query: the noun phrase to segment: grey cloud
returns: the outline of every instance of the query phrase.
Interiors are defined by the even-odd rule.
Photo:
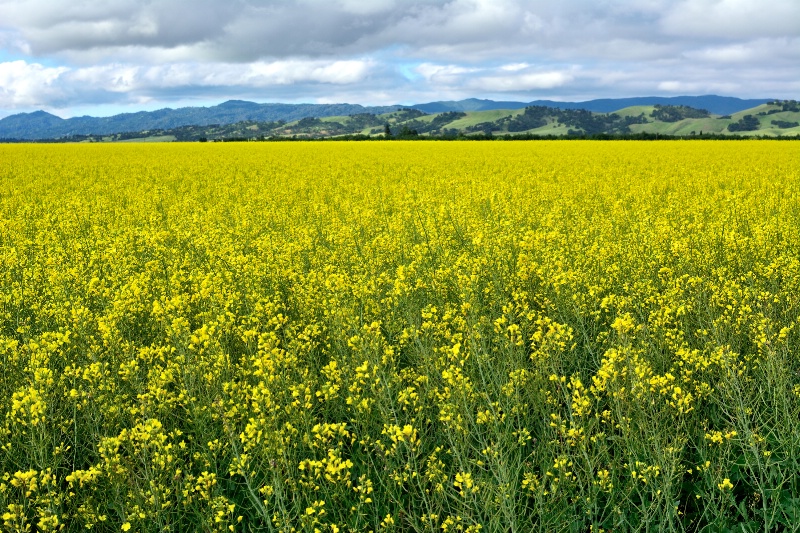
[[[34,53],[40,55],[60,53],[77,62],[116,58],[121,49],[136,47],[150,50],[153,57],[177,47],[194,54],[196,60],[250,61],[263,58],[371,53],[389,46],[401,46],[409,57],[440,53],[439,59],[456,58],[467,61],[570,48],[588,38],[635,37],[647,32],[641,25],[629,23],[631,18],[640,17],[640,11],[615,7],[607,13],[590,0],[557,3],[541,0],[433,0],[396,2],[389,0],[294,0],[284,1],[230,0],[224,3],[212,0],[161,0],[157,1],[109,0],[102,2],[76,2],[65,0],[0,1],[0,19],[17,28]]]
[[[310,99],[372,103],[411,103],[419,100],[478,96],[508,99],[561,98],[571,99],[682,92],[722,92],[739,96],[796,97],[800,75],[800,2],[796,0],[597,0],[309,0],[111,0],[88,2],[72,0],[0,0],[0,109],[113,101],[122,103],[180,99],[180,95],[199,98]]]
[[[153,60],[174,60],[178,53],[186,60],[243,61],[291,56],[324,56],[369,54],[388,47],[401,47],[400,54],[428,59],[476,62],[534,55],[575,60],[613,53],[629,54],[642,47],[653,50],[680,47],[687,50],[737,38],[754,39],[800,36],[800,4],[795,0],[774,0],[768,4],[746,0],[627,0],[553,2],[542,0],[431,0],[415,1],[377,0],[229,0],[223,3],[216,0],[107,0],[103,2],[76,2],[72,0],[0,0],[0,18],[26,41],[35,55],[61,53],[76,63],[115,59],[134,48]],[[608,43],[640,43],[640,46],[609,48]]]
[[[72,2],[60,0],[25,0],[20,2],[12,1],[0,2],[0,19],[16,25],[22,36],[29,42],[32,52],[39,55],[104,48],[113,51],[115,47],[134,45],[160,47],[170,47],[196,44],[223,36],[226,25],[240,14],[239,1],[235,0],[223,3],[210,0],[196,0],[189,2],[178,0],[139,1],[131,0],[114,0],[102,2]]]
[[[682,0],[672,4],[661,20],[661,25],[665,32],[671,35],[695,37],[718,38],[731,40],[740,39],[751,39],[761,37],[787,37],[800,36],[800,3],[796,0],[773,0],[769,2],[748,0]]]

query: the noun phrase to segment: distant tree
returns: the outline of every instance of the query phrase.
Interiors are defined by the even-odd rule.
[[[406,125],[403,125],[399,134],[399,138],[412,138],[420,136],[416,129],[413,129]]]
[[[782,103],[782,111],[800,112],[800,103],[794,100],[787,100]]]
[[[392,136],[392,134],[390,126],[388,122],[384,124],[384,136],[388,138]]]
[[[752,115],[746,115],[737,122],[729,124],[727,128],[730,132],[745,131],[754,131],[760,129],[760,124],[759,119]]]
[[[308,128],[321,125],[323,123],[320,119],[313,117],[306,117],[297,122],[296,128]]]
[[[651,117],[658,121],[667,122],[675,122],[689,118],[706,118],[711,114],[706,109],[697,109],[681,105],[677,106],[656,104],[652,113],[651,112]]]
[[[771,120],[771,124],[781,129],[792,128],[800,126],[800,122],[794,121]]]

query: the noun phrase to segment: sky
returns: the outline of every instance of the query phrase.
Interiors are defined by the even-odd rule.
[[[358,103],[366,105],[408,104],[476,97],[527,102],[538,99],[578,101],[600,98],[718,94],[746,98],[800,99],[800,0],[236,0],[0,0],[0,116],[42,109],[66,118],[87,114],[97,116],[170,107],[215,105],[231,98],[263,102]]]

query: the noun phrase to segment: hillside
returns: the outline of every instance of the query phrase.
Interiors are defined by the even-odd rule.
[[[290,123],[310,118],[337,123],[344,127],[324,128],[306,124],[290,134],[317,134],[327,130],[327,135],[353,134],[360,130],[348,126],[352,121],[346,117],[372,115],[379,116],[399,110],[412,108],[429,115],[439,115],[450,112],[466,114],[460,122],[449,126],[466,133],[468,128],[484,122],[493,122],[508,115],[521,113],[528,107],[537,107],[551,109],[554,117],[561,116],[559,112],[578,111],[607,114],[635,106],[646,108],[657,105],[673,107],[681,106],[707,110],[716,115],[734,114],[765,104],[768,100],[744,100],[736,98],[715,96],[684,96],[672,98],[650,97],[594,100],[583,102],[559,102],[542,100],[526,103],[474,99],[434,102],[409,106],[398,105],[369,107],[353,104],[290,104],[268,103],[264,104],[235,100],[209,107],[193,107],[121,114],[108,117],[93,117],[87,116],[64,119],[44,111],[17,114],[0,119],[0,139],[33,140],[72,138],[78,136],[97,137],[126,135],[130,132],[177,130],[189,128],[205,127],[209,130],[228,130],[231,125],[251,123],[245,126],[252,129],[253,124]],[[556,126],[551,133],[566,133],[569,129]],[[360,131],[367,135],[371,126],[364,125]],[[262,134],[263,127],[259,126],[258,131]],[[491,112],[488,116],[479,113]]]
[[[289,122],[281,120],[268,122],[246,121],[226,125],[184,126],[177,128],[163,128],[107,135],[73,136],[54,140],[60,142],[203,141],[342,138],[384,138],[387,130],[392,138],[439,138],[472,137],[596,136],[601,135],[621,136],[642,134],[668,136],[696,137],[712,135],[773,137],[780,136],[791,137],[800,135],[800,107],[796,101],[773,101],[762,105],[730,115],[714,115],[705,110],[682,106],[631,106],[612,113],[595,113],[585,110],[565,110],[540,106],[529,106],[520,110],[456,111],[430,114],[414,109],[404,109],[382,114],[362,113],[351,115],[323,117],[308,117]]]
[[[321,117],[307,117],[291,121],[280,120],[268,121],[247,120],[228,124],[195,125],[96,135],[71,135],[48,140],[54,142],[215,141],[342,138],[385,138],[388,133],[391,138],[532,137],[632,136],[643,135],[692,137],[705,135],[726,136],[793,137],[800,135],[800,105],[795,101],[770,101],[764,104],[729,115],[715,115],[706,110],[683,106],[630,106],[611,113],[597,113],[582,109],[561,109],[542,106],[529,106],[523,109],[503,109],[472,111],[451,111],[427,114],[417,109],[403,108],[386,113],[366,113]],[[41,112],[34,118],[46,126],[52,123],[52,115]]]
[[[126,113],[107,117],[79,117],[64,119],[42,111],[13,115],[0,120],[0,139],[24,139],[31,140],[80,135],[105,135],[161,129],[172,129],[188,126],[226,125],[249,121],[254,122],[292,121],[308,117],[322,117],[368,113],[377,114],[397,110],[400,106],[367,107],[351,104],[281,104],[275,103],[261,104],[250,102],[233,100],[211,107],[190,107],[175,109],[165,109],[149,112]]]
[[[657,104],[664,106],[686,106],[696,108],[705,109],[712,113],[722,115],[729,114],[748,109],[766,103],[769,99],[750,99],[746,100],[733,97],[724,97],[713,95],[699,96],[653,97],[642,97],[607,99],[600,99],[578,102],[562,102],[550,100],[536,100],[528,103],[516,102],[500,102],[489,100],[470,99],[458,101],[442,101],[410,106],[429,113],[438,113],[448,111],[482,111],[504,109],[521,109],[531,106],[548,107],[567,110],[586,110],[599,113],[608,113],[632,106],[652,106]]]

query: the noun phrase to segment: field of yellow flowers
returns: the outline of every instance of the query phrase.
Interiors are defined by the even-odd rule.
[[[800,530],[800,144],[770,142],[556,142],[312,143],[0,146],[0,512],[3,531],[420,531],[470,532]]]

